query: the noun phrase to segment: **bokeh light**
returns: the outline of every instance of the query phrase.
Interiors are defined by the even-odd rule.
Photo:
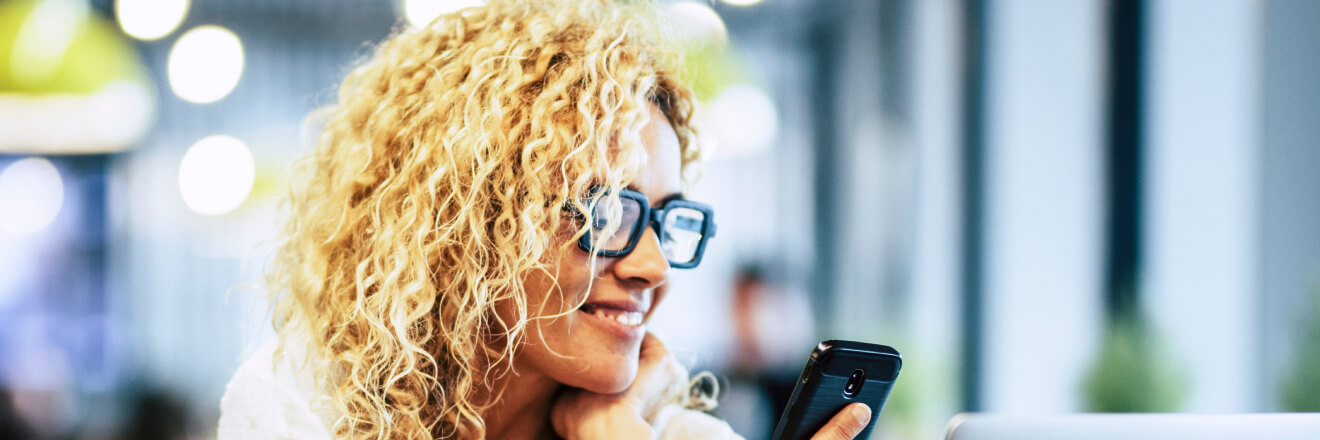
[[[778,113],[773,99],[764,91],[758,87],[746,84],[738,84],[729,87],[720,92],[714,101],[709,105],[702,129],[710,132],[717,143],[716,151],[719,156],[728,157],[755,154],[769,147],[778,134]]]
[[[58,170],[49,160],[38,157],[29,157],[14,162],[0,172],[0,213],[0,229],[10,234],[22,236],[34,234],[43,230],[54,221],[61,209],[64,197],[64,187]]]
[[[147,85],[130,81],[118,81],[110,84],[100,91],[90,97],[85,115],[88,130],[95,139],[108,145],[130,145],[144,137],[151,125],[154,108],[153,92]]]
[[[763,0],[722,0],[728,4],[738,6],[747,6],[757,4]]]
[[[87,2],[67,0],[52,0],[37,3],[19,28],[13,43],[9,66],[2,67],[10,68],[14,81],[20,85],[35,84],[46,80],[54,74],[63,62],[70,45],[76,38],[81,24],[89,14]]]
[[[227,29],[212,25],[206,25],[192,29],[181,36],[170,51],[168,62],[168,77],[172,89],[182,99],[196,103],[210,103],[220,100],[232,91],[242,76],[244,65],[244,55],[242,45],[238,37]]]
[[[691,2],[682,2],[671,5],[667,10],[668,14],[675,24],[682,37],[687,41],[720,45],[726,44],[728,40],[728,34],[726,26],[720,16],[706,4]]]
[[[223,135],[214,135],[199,140],[185,152],[179,167],[179,189],[183,200],[190,209],[200,214],[211,216],[227,213],[241,205],[252,189],[255,177],[255,167],[252,154],[244,142],[234,137]]]
[[[484,5],[484,0],[404,0],[404,12],[408,22],[415,27],[424,27],[440,15],[460,10],[465,8]]]
[[[120,26],[125,33],[136,38],[149,41],[158,39],[167,35],[178,27],[186,16],[189,5],[188,0],[117,0],[115,4],[115,10]]]

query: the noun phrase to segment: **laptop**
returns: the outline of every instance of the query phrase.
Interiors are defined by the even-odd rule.
[[[950,421],[945,440],[1034,440],[1075,439],[1080,440],[1119,439],[1142,440],[1166,439],[1170,440],[1265,439],[1290,440],[1320,440],[1320,413],[1201,414],[1080,414],[1037,416],[1023,416],[965,413],[954,416]]]

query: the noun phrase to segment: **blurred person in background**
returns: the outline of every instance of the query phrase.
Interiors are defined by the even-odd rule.
[[[738,431],[751,438],[770,437],[772,429],[789,402],[806,354],[799,349],[813,345],[811,304],[801,292],[794,290],[773,275],[760,262],[742,265],[735,274],[732,295],[731,320],[734,330],[734,355],[721,405],[716,412]]]
[[[690,384],[685,370],[644,326],[665,295],[670,269],[695,267],[714,231],[712,208],[681,197],[699,152],[690,123],[694,106],[690,91],[676,80],[674,60],[646,3],[617,5],[610,1],[544,2],[493,0],[484,6],[444,15],[421,29],[399,31],[342,82],[338,103],[330,109],[317,146],[296,168],[286,235],[269,278],[279,343],[267,345],[236,371],[221,402],[220,438],[656,438],[739,438],[725,423],[699,411],[714,405]],[[853,438],[871,412],[861,404],[844,408],[821,432],[821,438]]]
[[[13,392],[6,388],[0,388],[0,438],[11,439],[18,439],[31,438],[35,436],[33,430],[24,418],[20,415],[15,406]]]
[[[28,321],[25,325],[10,330],[20,336],[17,340],[21,346],[13,352],[21,354],[6,360],[5,368],[0,369],[0,386],[9,388],[0,390],[0,397],[4,402],[0,404],[0,431],[12,431],[26,435],[0,437],[5,439],[48,438],[69,438],[78,436],[78,394],[74,384],[75,377],[70,367],[72,363],[67,355],[59,350],[36,330],[42,327],[41,319]]]
[[[139,385],[131,400],[130,413],[116,438],[124,440],[139,439],[189,439],[195,432],[189,420],[189,409],[185,399],[165,389],[149,385]]]

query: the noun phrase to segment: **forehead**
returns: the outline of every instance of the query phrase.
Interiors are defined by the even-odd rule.
[[[642,129],[641,137],[646,154],[643,165],[636,178],[629,187],[644,194],[652,201],[658,201],[679,193],[682,189],[681,174],[682,165],[681,156],[681,146],[676,133],[666,117],[657,106],[651,105],[649,113],[649,121]]]

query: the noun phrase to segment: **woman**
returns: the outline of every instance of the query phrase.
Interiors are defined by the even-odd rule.
[[[644,6],[617,6],[603,0],[548,2],[492,0],[488,5],[443,16],[424,29],[402,31],[382,44],[374,56],[347,76],[316,147],[301,163],[290,199],[291,212],[270,281],[280,345],[267,347],[239,368],[222,401],[220,438],[286,437],[293,438],[737,438],[724,423],[695,410],[703,400],[686,393],[688,375],[655,337],[645,332],[645,323],[665,295],[670,268],[694,268],[715,230],[711,208],[682,198],[684,179],[698,155],[690,122],[693,105],[690,91],[676,82],[671,55],[660,47]],[[850,439],[870,416],[863,406],[842,413],[821,432]]]

